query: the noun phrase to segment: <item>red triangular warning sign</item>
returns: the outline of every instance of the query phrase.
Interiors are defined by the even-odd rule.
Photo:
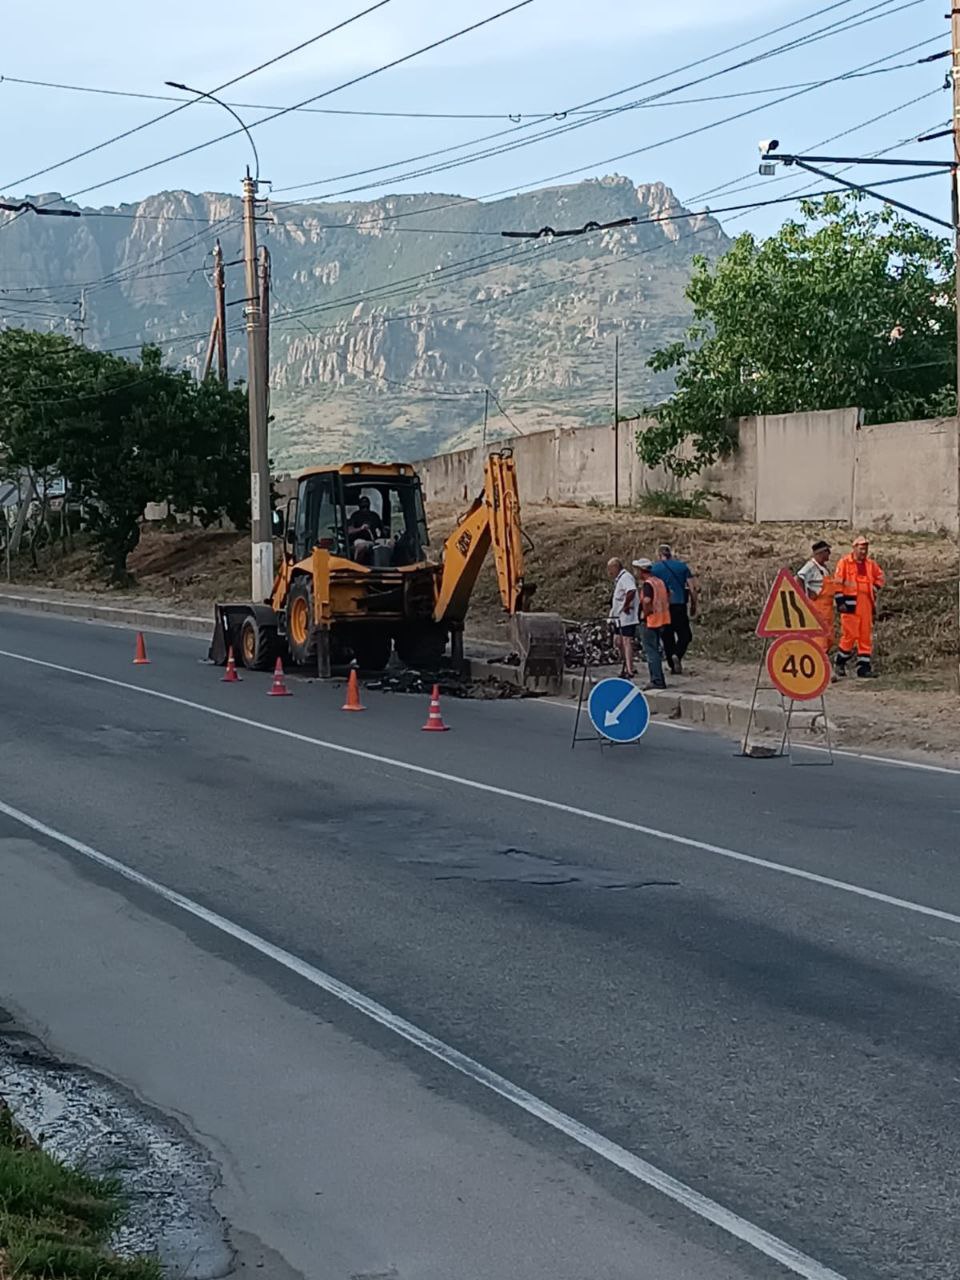
[[[773,638],[785,635],[796,635],[821,636],[825,634],[823,627],[814,613],[799,581],[788,569],[781,569],[773,583],[756,629],[757,636],[763,638]]]

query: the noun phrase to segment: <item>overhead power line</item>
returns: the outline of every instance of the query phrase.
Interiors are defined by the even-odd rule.
[[[0,183],[0,189],[10,189],[56,170],[110,146],[167,119],[196,103],[195,97],[179,100],[177,106],[153,118],[109,138],[56,163],[23,176],[11,182]],[[388,4],[392,0],[377,0],[373,4],[338,23],[219,85],[211,92],[218,93],[264,70],[339,31]]]
[[[270,114],[250,124],[250,130],[287,115],[303,107],[363,82],[465,36],[529,5],[534,0],[518,0],[511,6],[368,71],[358,75],[331,88]],[[155,169],[173,161],[198,152],[241,133],[241,129],[234,129],[157,160],[72,192],[66,198],[71,199]],[[176,110],[180,110],[187,104],[182,104]],[[383,4],[389,0],[379,0]]]
[[[679,92],[770,58],[819,41],[919,4],[924,0],[908,0],[892,9],[893,0],[879,0],[870,6],[779,46],[639,99],[617,105],[578,119],[443,163],[391,176],[390,182],[403,181],[443,171],[499,155],[571,132],[652,103]],[[330,184],[351,178],[386,172],[410,163],[452,153],[481,143],[528,132],[532,124],[522,125],[480,136],[427,153],[349,173],[274,187],[277,193]],[[613,92],[600,99],[577,104],[561,114],[570,115],[601,102],[656,83],[666,78],[719,56],[712,55],[696,62]],[[898,50],[837,77],[811,83],[797,92],[802,93],[857,72],[861,72],[906,51]],[[325,198],[352,194],[383,183],[376,182],[325,193]],[[786,29],[781,27],[732,48],[741,48]]]

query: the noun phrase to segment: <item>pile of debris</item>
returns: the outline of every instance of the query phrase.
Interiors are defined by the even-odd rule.
[[[613,646],[613,635],[607,620],[595,620],[584,622],[565,622],[565,647],[564,662],[566,668],[580,668],[585,665],[591,668],[616,664],[620,662],[620,657]]]
[[[437,672],[421,672],[411,669],[388,670],[381,678],[367,683],[366,688],[373,691],[430,695],[435,684],[439,686],[440,696],[449,697],[486,700],[528,696],[525,690],[512,683],[499,680],[491,676],[483,680],[472,680],[453,670],[445,670]]]

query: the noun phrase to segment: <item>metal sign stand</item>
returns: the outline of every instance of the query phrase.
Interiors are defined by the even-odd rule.
[[[763,683],[763,676],[766,669],[766,660],[771,641],[768,637],[764,642],[757,670],[757,675],[745,732],[739,755],[751,758],[789,757],[792,766],[797,764],[792,748],[791,729],[793,713],[797,700],[787,698],[771,683]],[[761,691],[778,692],[781,708],[785,717],[783,732],[778,750],[770,748],[751,747],[750,738],[756,715],[758,696]],[[835,760],[830,725],[825,702],[825,695],[821,694],[819,700],[826,738],[828,759],[822,762],[813,760],[803,767],[835,764]]]
[[[585,700],[588,695],[588,685],[590,666],[587,646],[584,642],[584,663],[580,685],[574,727],[571,742],[572,751],[578,742],[598,742],[602,753],[605,748],[639,745],[640,739],[629,742],[618,742],[608,738],[595,730],[589,734],[580,734],[580,727]]]

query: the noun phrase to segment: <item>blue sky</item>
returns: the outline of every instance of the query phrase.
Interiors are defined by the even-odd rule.
[[[892,113],[830,145],[830,150],[866,154],[947,122],[950,112],[943,60],[830,84],[776,105],[762,105],[800,83],[824,80],[875,61],[910,62],[949,46],[943,0],[878,0],[854,0],[775,37],[611,101],[613,106],[712,72],[829,23],[883,15],[855,29],[729,73],[651,104],[485,160],[402,182],[408,164],[360,178],[340,177],[515,127],[509,114],[561,111],[643,81],[824,7],[830,0],[736,0],[654,4],[644,0],[533,0],[525,8],[422,58],[325,99],[320,106],[350,110],[477,113],[502,119],[408,119],[295,112],[255,130],[265,175],[288,198],[322,196],[367,183],[354,198],[372,198],[397,191],[439,191],[476,196],[523,187],[574,169],[570,179],[619,171],[637,182],[663,180],[692,208],[765,198],[797,188],[797,178],[756,186],[757,139],[776,135],[785,149],[803,151],[880,113]],[[22,85],[14,77],[162,95],[166,78],[211,89],[365,7],[364,0],[336,0],[312,5],[236,0],[228,8],[178,0],[147,6],[112,0],[8,5],[0,69],[0,192],[71,192],[106,183],[78,199],[94,206],[135,200],[162,189],[235,191],[249,152],[243,137],[232,138],[143,174],[115,181],[116,176],[227,131],[231,122],[215,107],[197,105],[79,161],[29,180],[27,176],[157,115],[166,104]],[[285,107],[509,6],[510,0],[391,0],[377,12],[224,92],[229,101]],[[948,179],[936,178],[906,188],[906,198],[943,216],[948,208]],[[777,207],[723,220],[730,230],[772,230],[787,213]],[[670,138],[759,105],[757,113],[670,143]],[[694,197],[739,178],[751,189],[731,196]],[[943,141],[908,148],[895,154],[948,155]],[[685,99],[760,89],[770,92],[696,103]],[[507,137],[528,138],[557,123],[550,120]],[[240,110],[250,125],[267,113],[251,106]]]

